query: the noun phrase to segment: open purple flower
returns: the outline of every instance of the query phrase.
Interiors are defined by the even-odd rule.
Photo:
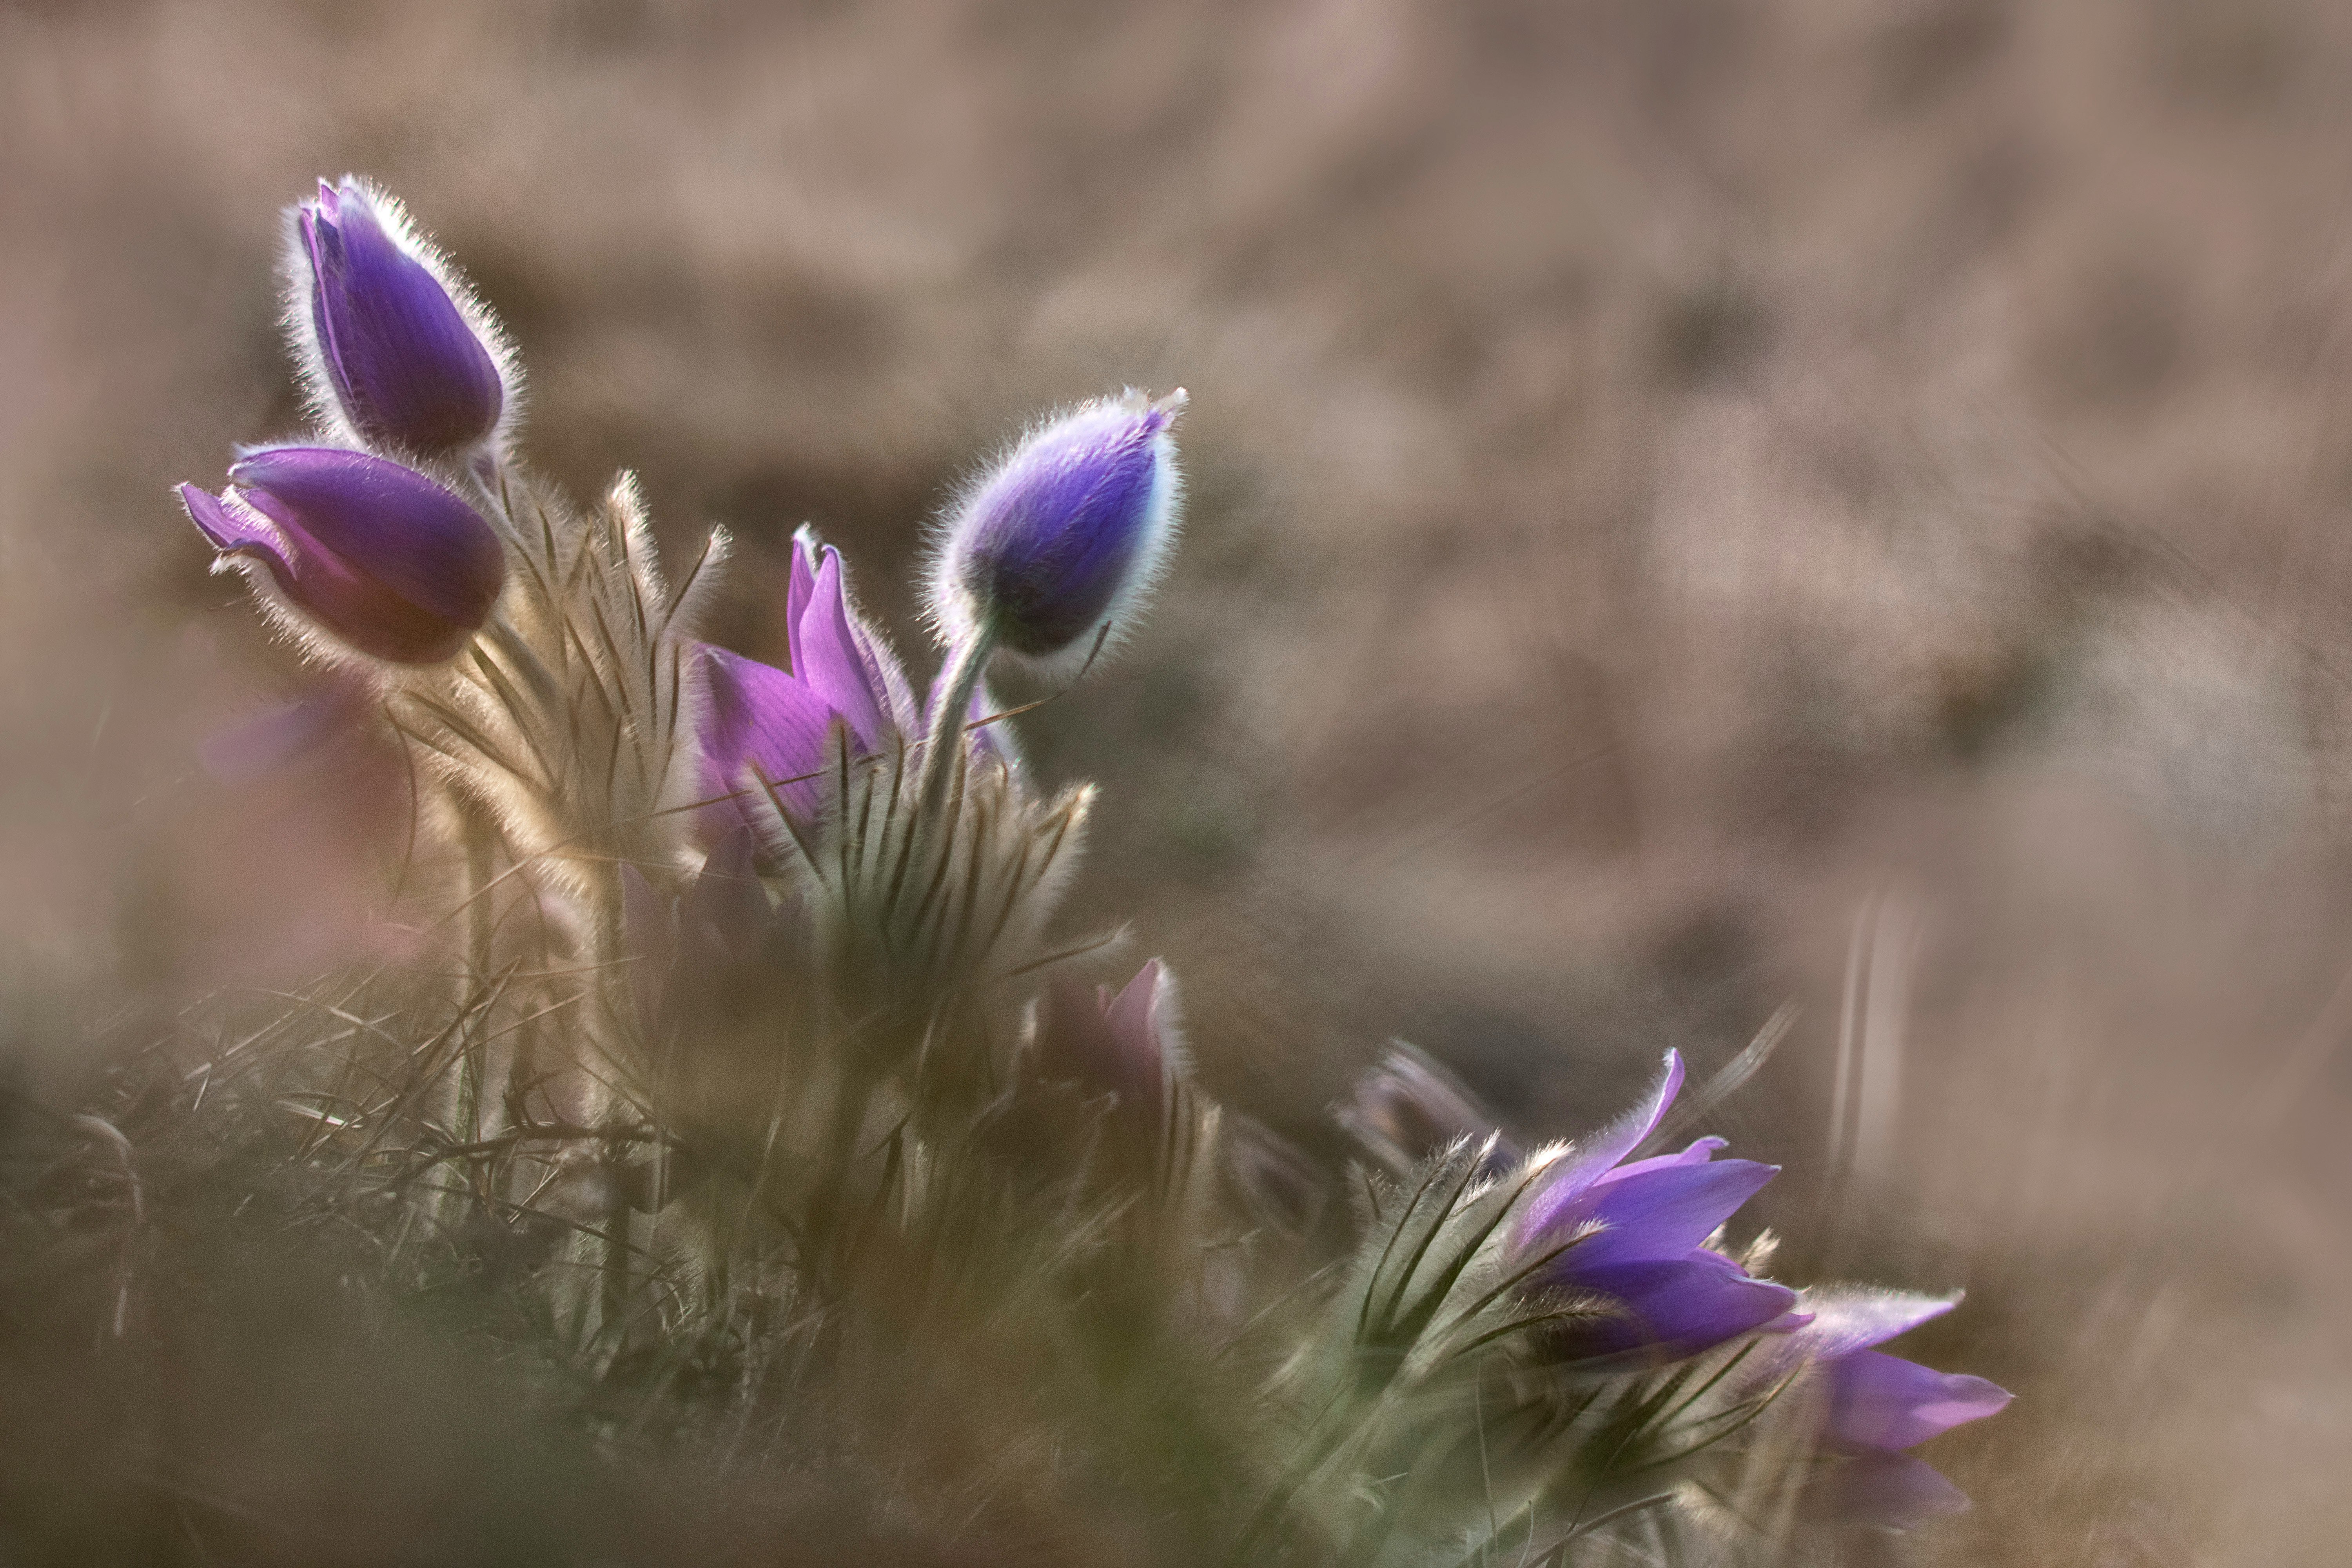
[[[415,235],[396,200],[348,175],[336,186],[320,182],[319,196],[296,208],[293,269],[299,327],[307,327],[312,371],[356,435],[369,445],[420,457],[435,457],[471,448],[494,434],[509,400],[499,357],[483,340],[496,329],[469,314],[438,258]]]
[[[1117,1094],[1121,1108],[1156,1118],[1166,1100],[1170,1078],[1175,1068],[1173,980],[1157,959],[1148,963],[1115,996],[1106,985],[1092,993],[1058,973],[1049,981],[1037,1043],[1035,1073],[1042,1081],[1074,1083],[1087,1094]]]
[[[413,469],[375,456],[335,448],[290,447],[254,450],[230,468],[231,487],[217,498],[191,484],[179,489],[189,516],[226,563],[264,575],[281,601],[337,640],[362,653],[394,663],[434,664],[454,657],[484,624],[504,584],[504,547],[488,523],[458,495]]]
[[[933,572],[934,611],[956,643],[983,636],[995,647],[1045,663],[1085,659],[1100,627],[1118,622],[1160,571],[1173,535],[1180,489],[1171,429],[1185,399],[1181,391],[1155,404],[1133,393],[1085,405],[1036,430],[968,491],[942,531]]]
[[[706,791],[710,797],[772,785],[777,805],[805,824],[819,816],[830,735],[838,724],[854,756],[877,754],[898,738],[916,733],[921,714],[898,658],[849,605],[840,553],[804,530],[796,537],[787,594],[787,647],[791,668],[786,671],[706,644],[698,661],[709,706],[702,735]],[[705,808],[703,828],[714,840],[731,827],[756,820],[745,798],[739,795]]]
[[[1781,1320],[1798,1300],[1792,1290],[1752,1277],[1703,1243],[1777,1173],[1777,1168],[1746,1161],[1713,1159],[1724,1141],[1705,1137],[1678,1153],[1622,1163],[1653,1132],[1684,1080],[1680,1058],[1670,1051],[1661,1079],[1645,1100],[1586,1142],[1570,1150],[1539,1177],[1517,1224],[1514,1245],[1528,1260],[1557,1252],[1529,1280],[1533,1287],[1603,1303],[1602,1314],[1551,1331],[1549,1351],[1562,1359],[1582,1360],[1642,1352],[1669,1357],[1690,1355]]]
[[[1964,1510],[1969,1500],[1934,1468],[1903,1452],[1960,1425],[1997,1414],[2011,1401],[2011,1394],[1979,1376],[1940,1373],[1874,1348],[1951,1310],[1958,1299],[1834,1285],[1807,1289],[1785,1341],[1779,1342],[1755,1370],[1759,1381],[1776,1381],[1806,1365],[1818,1399],[1821,1444],[1845,1460],[1825,1475],[1812,1500],[1813,1511],[1844,1522],[1900,1529],[1931,1516]]]

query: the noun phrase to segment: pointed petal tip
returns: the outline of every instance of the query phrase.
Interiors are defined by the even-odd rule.
[[[238,542],[238,536],[247,531],[236,525],[226,497],[218,496],[193,483],[183,483],[175,488],[188,518],[215,550],[227,551]]]

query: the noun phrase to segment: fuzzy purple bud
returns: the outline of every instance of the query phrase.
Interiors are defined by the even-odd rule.
[[[228,470],[233,485],[217,498],[191,484],[179,489],[191,519],[223,557],[257,562],[286,601],[333,637],[365,654],[394,663],[431,664],[453,658],[485,623],[504,583],[504,549],[492,527],[457,494],[411,468],[377,457],[337,448],[280,447],[250,452]]]
[[[1123,1108],[1156,1117],[1166,1098],[1178,1057],[1173,1043],[1173,982],[1158,959],[1147,963],[1118,994],[1099,986],[1091,996],[1079,985],[1057,974],[1049,983],[1037,1043],[1036,1072],[1043,1081],[1074,1083],[1087,1094],[1115,1093]]]
[[[932,584],[934,614],[957,641],[985,630],[998,647],[1045,663],[1085,659],[1102,628],[1123,622],[1160,569],[1175,531],[1180,489],[1171,430],[1186,396],[1181,390],[1155,404],[1133,394],[1090,403],[1035,431],[966,493],[940,536]]]
[[[437,258],[411,235],[397,203],[349,176],[297,207],[296,309],[306,310],[316,365],[352,430],[369,445],[427,458],[472,448],[494,434],[508,400],[499,356],[482,341],[484,332],[462,308]]]

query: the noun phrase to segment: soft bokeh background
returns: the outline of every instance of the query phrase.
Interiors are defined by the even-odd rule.
[[[1573,1132],[1623,1101],[1670,1044],[1709,1070],[1791,999],[1797,1027],[1728,1114],[1743,1149],[1789,1167],[1766,1201],[1798,1276],[1832,1268],[1972,1297],[1921,1351],[2017,1389],[2011,1413],[1933,1451],[1979,1507],[1914,1545],[1922,1562],[2139,1566],[2332,1562],[2352,1525],[2347,1103],[2352,1103],[2352,13],[2328,0],[1382,0],[745,4],[21,0],[0,10],[0,928],[14,1038],[71,1039],[59,1026],[310,963],[364,890],[305,872],[337,861],[331,813],[282,826],[195,768],[198,740],[292,677],[177,514],[169,483],[217,480],[230,446],[295,426],[270,277],[278,210],[320,174],[371,173],[406,196],[514,327],[533,376],[530,455],[578,492],[635,468],[676,546],[719,521],[744,545],[719,636],[772,657],[788,531],[809,520],[850,550],[866,600],[920,649],[906,570],[948,485],[1039,408],[1128,384],[1190,387],[1191,536],[1157,615],[1121,664],[1024,722],[1039,768],[1108,787],[1078,919],[1124,917],[1179,969],[1203,1072],[1225,1095],[1307,1141],[1349,1072],[1393,1033],[1449,1060],[1528,1135]],[[1858,1125],[1833,1149],[1832,1080],[1847,1012],[1868,1044]],[[83,1066],[55,1044],[21,1053],[33,1080],[68,1087]]]

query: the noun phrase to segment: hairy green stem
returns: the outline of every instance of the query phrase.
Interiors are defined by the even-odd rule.
[[[935,823],[952,777],[971,697],[995,648],[998,636],[992,620],[982,620],[965,641],[955,647],[934,689],[934,697],[918,793],[919,823]]]

